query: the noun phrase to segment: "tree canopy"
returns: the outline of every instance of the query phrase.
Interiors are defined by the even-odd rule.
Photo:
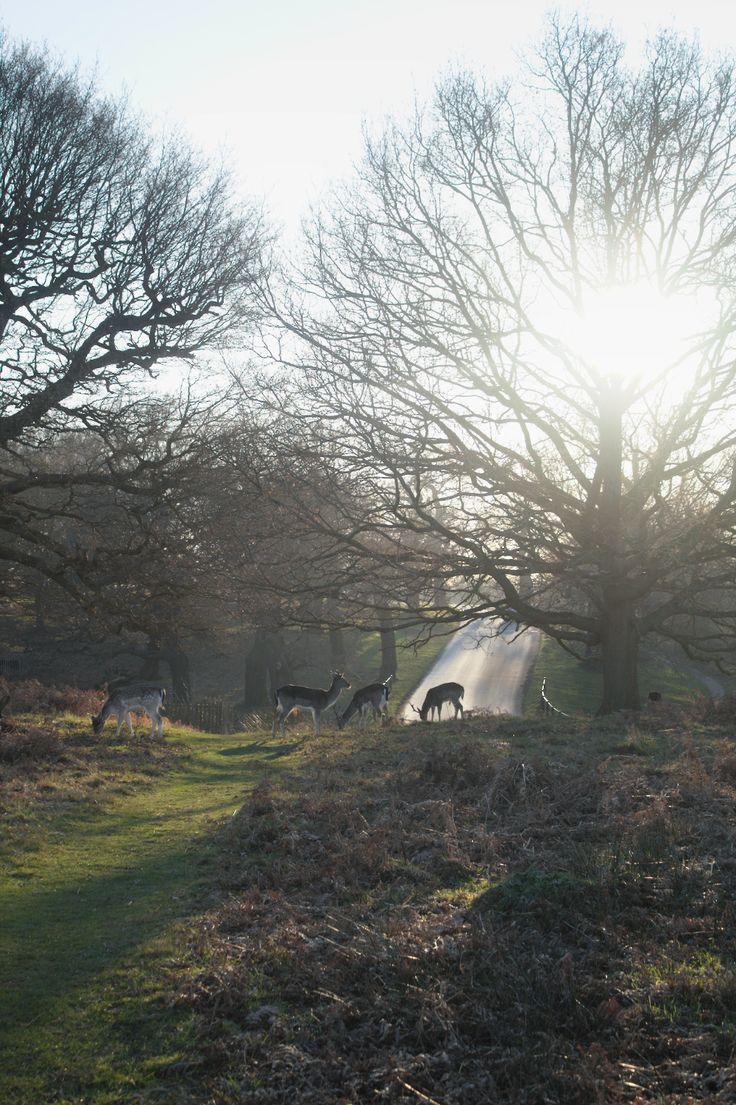
[[[309,516],[333,549],[336,572],[346,549],[364,567],[373,564],[405,616],[429,611],[447,622],[490,614],[540,628],[577,653],[600,646],[604,677],[603,711],[638,706],[637,664],[640,641],[650,633],[679,642],[692,657],[722,660],[734,648],[736,376],[732,327],[736,310],[736,85],[732,60],[705,57],[697,45],[666,32],[652,40],[638,69],[627,66],[624,47],[610,30],[552,16],[538,51],[512,80],[490,85],[462,71],[441,82],[432,103],[407,125],[394,124],[368,140],[358,174],[308,225],[305,258],[264,294],[279,334],[275,358],[287,371],[265,391],[272,433],[285,444],[296,435],[330,463],[335,480],[323,480],[319,507],[298,464],[288,493],[292,512]],[[670,330],[680,304],[693,304],[691,330],[672,345]],[[605,334],[593,325],[603,303],[613,303],[612,322]],[[635,324],[623,306],[622,292],[644,307]]]
[[[114,491],[121,513],[171,496],[177,473],[189,465],[204,406],[185,387],[178,405],[141,392],[139,384],[170,363],[178,376],[204,352],[239,341],[253,314],[253,285],[261,270],[264,236],[259,212],[235,203],[226,173],[202,160],[177,136],[154,138],[122,102],[103,98],[91,81],[57,63],[49,54],[0,38],[0,557],[11,575],[20,566],[53,580],[82,602],[90,600],[89,565],[104,547]],[[96,518],[89,508],[97,488],[106,505]]]

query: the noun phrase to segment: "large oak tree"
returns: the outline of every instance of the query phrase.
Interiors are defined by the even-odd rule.
[[[318,509],[296,463],[290,489],[291,511],[308,516],[334,554],[336,580],[347,549],[362,571],[371,563],[407,616],[421,609],[448,620],[493,614],[539,628],[576,653],[600,646],[604,680],[602,711],[639,707],[637,667],[640,643],[650,633],[679,642],[692,657],[721,660],[734,648],[736,377],[732,331],[736,304],[736,86],[733,61],[703,57],[698,46],[665,32],[653,39],[637,69],[627,66],[624,47],[609,30],[551,18],[539,50],[511,82],[488,84],[461,72],[440,83],[433,103],[408,125],[390,125],[379,138],[369,138],[358,176],[308,224],[306,257],[283,291],[273,283],[265,295],[279,329],[277,359],[288,370],[266,390],[276,438],[308,440],[315,454],[330,458],[335,480],[325,481]],[[674,348],[656,329],[676,303],[697,304],[696,334]],[[647,306],[634,347],[619,344],[616,330],[632,329],[630,299]],[[614,304],[613,326],[587,340],[604,303]]]

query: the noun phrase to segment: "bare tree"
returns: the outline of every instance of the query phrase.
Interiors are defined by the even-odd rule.
[[[84,559],[63,533],[58,510],[74,511],[78,490],[115,488],[128,497],[164,490],[168,468],[179,465],[193,400],[184,396],[178,430],[168,415],[156,448],[139,448],[138,420],[150,420],[152,408],[129,390],[166,363],[179,371],[204,351],[238,340],[252,315],[251,288],[261,266],[262,232],[258,212],[235,207],[225,173],[207,165],[177,137],[157,141],[147,135],[123,104],[105,100],[75,72],[66,71],[49,56],[0,37],[0,513],[0,558],[9,570],[20,565],[50,579],[83,602],[90,597],[84,585]],[[66,440],[66,467],[45,462],[62,437]]]
[[[431,609],[446,622],[490,614],[540,628],[576,654],[600,645],[604,680],[602,711],[639,707],[637,667],[641,639],[652,633],[678,641],[692,657],[720,660],[734,649],[736,377],[733,336],[736,247],[736,86],[732,61],[703,58],[697,46],[665,32],[654,39],[638,72],[625,67],[622,42],[576,18],[550,20],[539,51],[514,82],[489,87],[463,73],[441,83],[432,106],[406,127],[395,125],[368,143],[359,175],[309,227],[299,292],[269,289],[265,298],[280,328],[277,358],[287,369],[280,380],[259,382],[273,416],[272,432],[288,443],[296,424],[316,455],[326,456],[353,493],[316,506],[296,468],[289,486],[292,513],[308,519],[334,550],[333,563],[347,554],[364,575],[371,564],[406,616]],[[600,344],[591,351],[578,336],[598,301],[627,289],[658,302],[697,293],[705,299],[697,334],[659,364],[656,347],[621,352],[613,365]],[[619,329],[630,325],[621,307]]]

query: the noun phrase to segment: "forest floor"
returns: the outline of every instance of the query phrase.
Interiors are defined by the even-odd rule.
[[[164,745],[142,739],[96,741],[82,720],[68,715],[17,717],[17,732],[0,736],[2,839],[0,890],[0,1101],[22,1105],[308,1105],[545,1103],[730,1103],[736,1094],[736,766],[734,701],[727,699],[596,721],[477,717],[465,722],[314,735],[304,725],[281,741],[256,733],[221,736],[167,728]]]

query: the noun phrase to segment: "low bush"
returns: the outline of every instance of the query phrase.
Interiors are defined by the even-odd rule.
[[[24,760],[43,761],[57,760],[63,754],[63,743],[59,735],[54,731],[33,726],[25,727],[11,726],[0,731],[0,763],[14,764]]]
[[[48,686],[35,679],[19,681],[0,680],[0,698],[7,692],[10,696],[10,703],[6,711],[13,714],[34,713],[68,713],[84,716],[98,713],[106,696],[103,691],[66,686]]]

